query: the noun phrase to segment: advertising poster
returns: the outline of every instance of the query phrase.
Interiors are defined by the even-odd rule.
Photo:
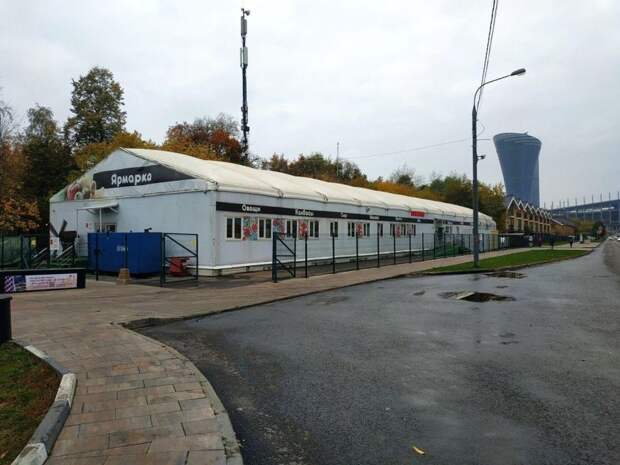
[[[4,280],[3,285],[5,293],[13,293],[29,291],[60,289],[72,289],[77,288],[77,273],[64,273],[62,274],[19,275],[10,275],[4,276]]]

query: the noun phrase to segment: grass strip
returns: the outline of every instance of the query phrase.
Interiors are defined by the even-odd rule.
[[[480,260],[480,268],[486,270],[491,270],[521,266],[526,266],[579,257],[590,252],[582,250],[567,250],[535,249],[522,252],[484,259]],[[473,262],[469,262],[461,264],[434,268],[428,272],[465,272],[474,270]]]
[[[60,377],[55,370],[38,358],[18,345],[11,342],[0,344],[0,465],[9,465],[21,451],[47,412],[54,400],[60,381]]]

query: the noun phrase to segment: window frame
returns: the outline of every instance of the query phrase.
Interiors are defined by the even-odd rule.
[[[348,225],[347,237],[354,238],[355,238],[356,234],[356,229],[355,222],[350,222],[349,220]]]
[[[227,216],[226,219],[225,231],[226,241],[242,241],[243,221],[242,217],[238,216]],[[237,230],[236,226],[238,221],[239,228],[238,230],[239,236],[235,238]],[[231,236],[229,236],[229,223],[230,221],[231,232]]]
[[[272,239],[273,235],[273,222],[272,218],[263,218],[259,217],[258,220],[258,236],[257,234],[259,240],[267,240]],[[262,233],[261,231],[262,228]]]
[[[338,237],[339,231],[338,224],[340,222],[336,221],[331,221],[330,224],[330,237],[334,237],[336,240]]]
[[[309,220],[308,223],[308,238],[312,238],[317,239],[319,238],[320,230],[320,221],[318,220]]]

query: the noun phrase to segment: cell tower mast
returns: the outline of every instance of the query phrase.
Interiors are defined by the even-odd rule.
[[[244,153],[247,157],[249,149],[248,134],[250,129],[248,125],[248,115],[247,92],[247,78],[246,73],[248,65],[248,50],[246,46],[247,24],[247,19],[246,17],[250,15],[250,10],[241,7],[241,31],[242,47],[240,51],[240,64],[242,71],[242,99],[243,101],[241,109],[242,113],[241,128],[243,136],[242,141]]]

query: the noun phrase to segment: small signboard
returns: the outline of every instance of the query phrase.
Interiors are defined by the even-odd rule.
[[[49,243],[49,250],[52,251],[56,251],[56,252],[60,251],[60,238],[58,237],[50,236]]]
[[[0,272],[0,293],[15,293],[33,291],[38,291],[85,288],[85,269],[74,269],[20,270],[4,271]]]

